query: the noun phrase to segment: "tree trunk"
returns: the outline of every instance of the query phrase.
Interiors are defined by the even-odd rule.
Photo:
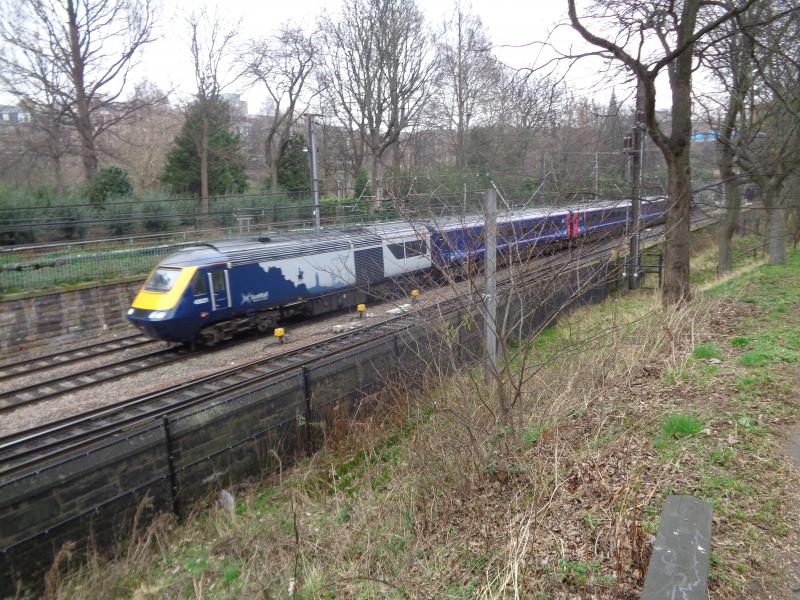
[[[740,213],[741,203],[740,187],[733,170],[733,157],[727,148],[722,148],[719,160],[720,175],[724,182],[723,185],[725,197],[725,210],[719,231],[719,275],[729,272],[732,267],[732,238],[734,234]]]
[[[209,129],[208,116],[206,113],[207,107],[204,107],[201,122],[200,145],[200,173],[201,187],[200,191],[201,197],[201,213],[203,217],[207,217],[209,210],[208,158],[209,150]]]
[[[61,157],[52,157],[53,167],[56,185],[56,189],[59,195],[63,194],[65,190],[65,186],[63,172]]]
[[[382,184],[383,186],[381,167],[382,167],[380,158],[377,154],[373,154],[372,161],[372,175],[374,190],[374,198],[369,201],[368,208],[368,214],[373,215],[377,209],[381,207],[383,193]]]
[[[84,73],[84,58],[79,37],[78,20],[73,0],[67,0],[67,8],[68,26],[70,39],[71,79],[76,94],[77,114],[76,123],[81,142],[81,157],[84,169],[86,182],[90,183],[94,180],[98,166],[98,159],[95,144],[94,131],[91,119],[89,102],[86,96]]]
[[[266,164],[269,170],[270,177],[271,191],[274,193],[278,192],[279,187],[278,182],[278,163],[279,157],[277,152],[275,152],[273,143],[274,135],[270,134],[265,140],[264,145]]]
[[[786,238],[785,207],[778,205],[774,205],[768,208],[768,225],[767,229],[768,249],[768,264],[785,264],[787,259],[786,250]]]
[[[276,194],[279,190],[278,175],[278,157],[270,157],[270,169],[271,191]]]
[[[666,214],[664,277],[662,295],[663,305],[680,304],[691,298],[689,280],[690,258],[690,242],[691,182],[689,149],[688,145],[681,150],[675,153],[673,161],[669,163],[669,207]]]

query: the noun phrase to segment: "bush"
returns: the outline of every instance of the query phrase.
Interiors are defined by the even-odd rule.
[[[127,171],[118,166],[112,165],[100,168],[95,177],[89,189],[89,198],[92,205],[103,206],[108,199],[130,196],[133,192],[133,187],[130,181]]]
[[[80,240],[85,238],[88,226],[88,222],[92,218],[90,212],[86,207],[77,205],[53,206],[48,212],[50,218],[56,221],[56,228],[65,240]]]
[[[143,224],[144,228],[147,232],[154,233],[168,231],[176,227],[176,218],[172,208],[166,203],[154,202],[150,202],[142,205],[141,210],[141,215],[143,218]]]
[[[106,206],[105,211],[104,218],[109,219],[107,227],[110,236],[122,236],[130,234],[134,231],[134,224],[133,203],[119,203]]]

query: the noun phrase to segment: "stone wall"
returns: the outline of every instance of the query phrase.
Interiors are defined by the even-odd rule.
[[[111,328],[126,326],[125,313],[142,282],[138,280],[120,284],[111,284],[46,294],[0,302],[0,354],[8,354],[14,351],[50,343],[89,338]]]

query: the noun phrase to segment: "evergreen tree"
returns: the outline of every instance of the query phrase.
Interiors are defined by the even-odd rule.
[[[278,160],[278,170],[277,177],[279,186],[292,193],[300,193],[311,189],[310,171],[305,138],[300,134],[295,134],[289,138]]]
[[[372,197],[372,192],[369,184],[370,184],[369,176],[366,170],[363,167],[358,170],[354,184],[353,198],[357,200],[362,197],[367,198]]]
[[[208,146],[209,150],[208,169],[209,193],[213,195],[244,192],[246,184],[246,176],[244,170],[244,160],[241,153],[238,134],[231,131],[231,121],[229,108],[226,102],[220,98],[205,100],[212,105],[206,108],[209,124]],[[164,171],[160,179],[164,183],[169,184],[175,192],[191,192],[199,195],[201,187],[200,172],[199,142],[201,134],[201,120],[202,116],[199,104],[195,102],[189,106],[184,124],[167,156]]]

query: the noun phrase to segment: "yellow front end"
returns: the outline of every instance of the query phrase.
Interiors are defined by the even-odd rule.
[[[181,272],[175,282],[169,290],[164,292],[147,290],[143,287],[136,296],[131,306],[136,309],[155,311],[165,311],[174,308],[178,303],[183,293],[191,281],[198,267],[186,267],[181,269]]]

